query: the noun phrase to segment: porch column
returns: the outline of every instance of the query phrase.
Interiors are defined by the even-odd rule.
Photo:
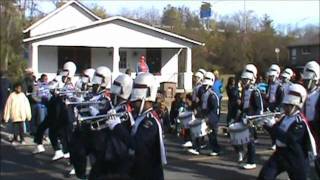
[[[188,73],[192,73],[192,52],[190,47],[189,47],[185,50],[187,50],[186,53],[186,72]]]
[[[29,63],[29,67],[31,67],[33,71],[35,76],[39,75],[38,74],[38,50],[39,46],[34,44],[33,44],[29,46],[31,50],[30,52],[29,50],[30,56],[29,54],[29,58],[31,62]]]
[[[192,92],[192,73],[193,75],[192,70],[192,52],[190,47],[187,47],[186,50],[186,60],[185,65],[186,69],[184,75],[184,90],[187,92]]]
[[[119,47],[115,47],[117,46],[113,47],[113,62],[112,77],[112,82],[119,74],[119,66],[120,58],[119,51]]]

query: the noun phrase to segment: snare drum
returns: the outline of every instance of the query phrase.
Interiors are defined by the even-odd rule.
[[[202,119],[196,119],[194,120],[189,122],[190,129],[191,131],[192,137],[196,138],[198,137],[202,137],[206,135],[207,135],[207,127],[206,122]]]
[[[187,111],[185,112],[180,112],[178,118],[182,123],[184,128],[188,128],[187,129],[189,128],[189,122],[195,119],[194,114],[193,115],[192,111]]]
[[[250,135],[249,128],[242,123],[238,122],[235,123],[231,124],[230,124],[229,128],[230,138],[231,144],[236,145],[241,145],[249,143],[250,139]]]

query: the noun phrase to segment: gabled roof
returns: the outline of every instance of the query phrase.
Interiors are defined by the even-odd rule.
[[[288,47],[292,47],[305,46],[319,46],[320,44],[320,34],[314,34],[316,35],[312,35],[306,36],[296,40],[296,41],[288,45]]]
[[[44,38],[48,38],[52,36],[59,35],[64,33],[68,33],[85,29],[95,26],[96,26],[112,22],[113,21],[118,20],[135,25],[147,29],[176,38],[190,43],[192,44],[204,46],[204,43],[199,42],[188,38],[183,36],[178,35],[171,32],[167,31],[142,23],[126,18],[119,16],[114,16],[112,17],[96,21],[84,26],[66,29],[59,31],[54,32],[29,38],[23,40],[23,42],[28,42],[38,40]]]
[[[89,9],[85,6],[79,2],[75,0],[71,0],[73,1],[68,1],[68,2],[64,4],[60,7],[55,10],[39,20],[27,28],[28,29],[23,30],[23,33],[29,32],[28,31],[33,29],[47,20],[67,7],[73,4],[80,8],[89,15],[93,18],[97,20],[98,20],[102,19],[96,15]]]

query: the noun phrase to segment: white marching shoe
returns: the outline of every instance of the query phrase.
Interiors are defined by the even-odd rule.
[[[194,149],[188,149],[187,151],[192,154],[197,155],[201,154],[200,153],[200,152]]]
[[[272,150],[276,150],[276,145],[272,145],[270,149]]]
[[[45,149],[43,145],[42,144],[38,144],[35,149],[32,153],[35,154],[41,153],[45,151]]]
[[[219,156],[219,153],[215,152],[211,152],[210,151],[209,156]]]
[[[54,157],[51,159],[54,161],[58,160],[64,157],[64,155],[62,151],[63,150],[59,150],[55,151]]]
[[[70,153],[66,153],[63,155],[64,159],[69,159],[70,157]]]
[[[182,147],[189,148],[187,147],[192,147],[192,142],[190,141],[185,142],[187,143],[182,144]]]
[[[69,175],[75,175],[75,169],[73,168],[69,173]]]
[[[256,168],[256,164],[245,164],[241,167],[244,169],[248,170],[255,169]]]

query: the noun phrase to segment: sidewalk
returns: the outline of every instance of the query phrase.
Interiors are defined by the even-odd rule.
[[[1,143],[11,145],[10,140],[11,139],[13,138],[13,134],[9,131],[8,126],[8,124],[5,125],[1,124],[0,127],[0,135]],[[24,145],[20,144],[17,145],[19,146],[25,146],[36,145],[33,141],[33,136],[29,135],[30,134],[25,134],[25,135],[24,139],[25,143]],[[49,145],[50,143],[49,138],[45,138],[43,142],[44,145]]]

